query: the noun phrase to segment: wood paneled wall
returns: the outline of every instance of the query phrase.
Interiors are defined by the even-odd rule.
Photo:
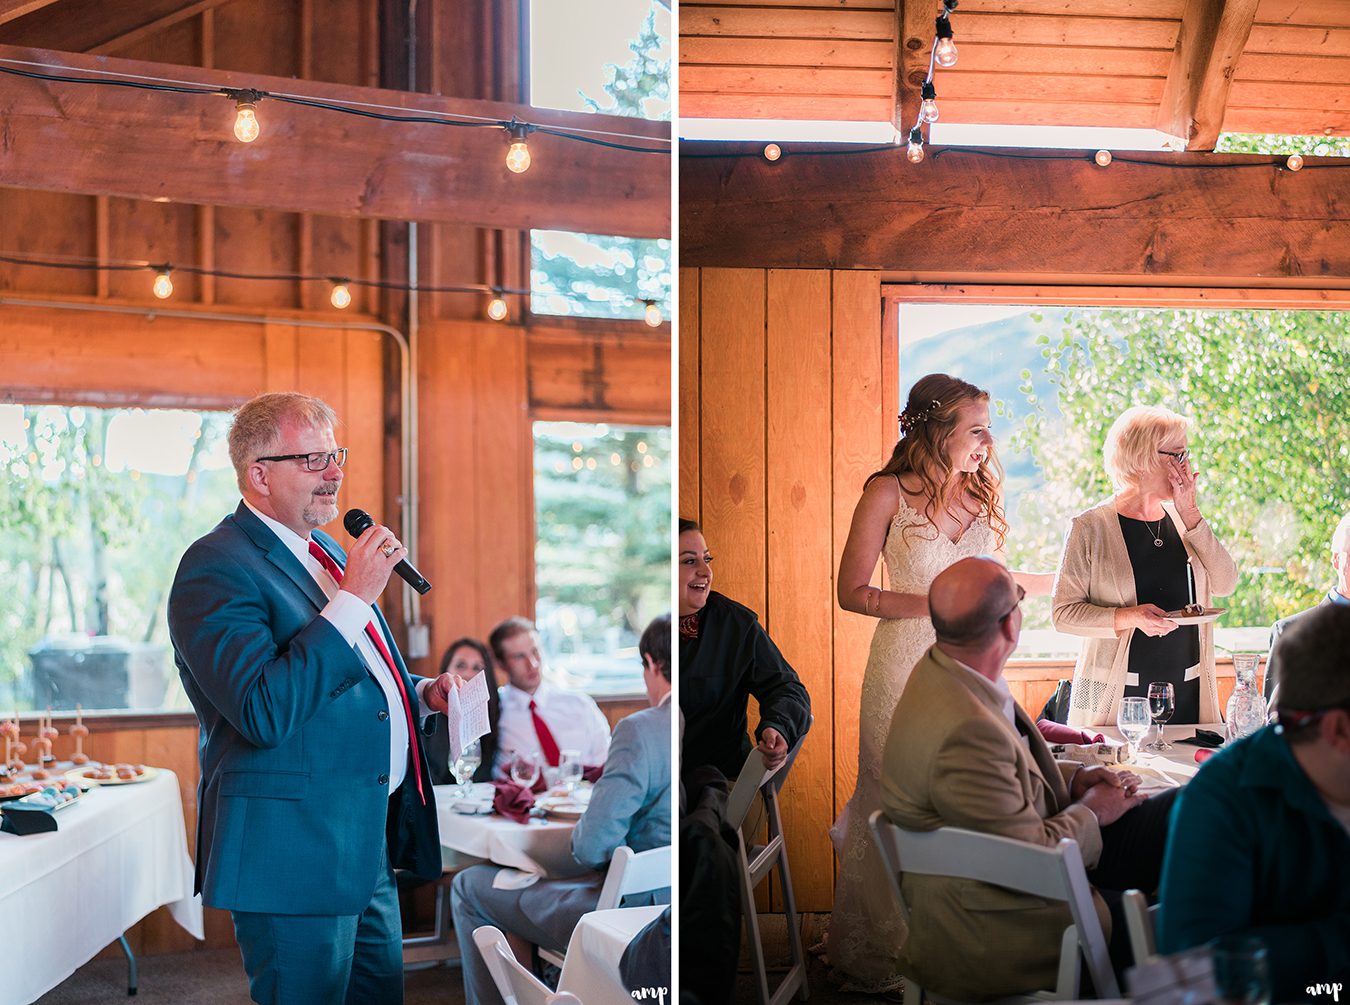
[[[800,911],[829,911],[833,888],[833,855],[826,832],[855,785],[858,736],[858,697],[871,634],[872,620],[837,610],[833,578],[865,475],[878,468],[896,435],[892,390],[885,379],[879,273],[707,268],[681,270],[680,513],[701,522],[715,559],[714,588],[753,608],[810,691],[815,723],[784,791],[784,822]]]

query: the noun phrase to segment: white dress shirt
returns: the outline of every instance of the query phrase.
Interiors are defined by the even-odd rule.
[[[604,765],[608,752],[610,736],[609,722],[589,695],[542,682],[532,696],[508,683],[501,688],[496,767],[502,769],[511,753],[528,752],[542,758],[542,752],[529,706],[532,698],[535,702],[537,710],[552,734],[560,751],[578,750],[584,765]]]
[[[263,513],[245,500],[250,509],[298,559],[330,600],[319,614],[330,621],[348,643],[354,647],[385,694],[390,726],[390,749],[389,792],[395,791],[406,775],[409,746],[408,721],[401,694],[390,669],[365,631],[366,624],[374,620],[373,608],[353,593],[341,591],[335,580],[309,550],[310,538],[302,538],[289,528]],[[420,679],[416,681],[419,699],[429,681]]]

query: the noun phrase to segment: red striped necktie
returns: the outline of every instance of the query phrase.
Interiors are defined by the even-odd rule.
[[[547,724],[538,712],[535,700],[531,698],[529,705],[535,731],[540,744],[541,750],[549,766],[557,767],[560,763],[560,751],[557,743]]]
[[[426,802],[420,772],[421,763],[415,724],[410,702],[399,671],[385,642],[373,619],[366,624],[365,631],[389,669],[401,697],[407,719],[412,768],[416,778],[418,793],[424,806]],[[311,539],[308,543],[310,553],[320,563],[339,586],[343,580],[343,571],[319,544]]]

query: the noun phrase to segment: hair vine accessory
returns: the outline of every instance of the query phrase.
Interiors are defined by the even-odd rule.
[[[908,435],[921,423],[925,423],[931,416],[933,412],[941,407],[941,402],[934,398],[926,408],[916,410],[907,408],[899,417],[901,428],[903,435]]]

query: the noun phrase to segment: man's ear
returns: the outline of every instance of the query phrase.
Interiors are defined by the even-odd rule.
[[[270,496],[269,472],[266,465],[260,462],[252,462],[246,470],[246,482],[251,491],[260,496]]]
[[[1344,755],[1350,756],[1350,711],[1343,709],[1336,709],[1324,715],[1319,725],[1322,740],[1331,747]]]

